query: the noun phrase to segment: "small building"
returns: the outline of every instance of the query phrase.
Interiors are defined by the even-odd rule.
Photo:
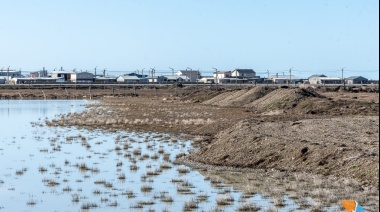
[[[140,78],[136,76],[119,76],[116,81],[119,83],[132,84],[144,84],[148,83],[148,79],[146,78]]]
[[[11,79],[11,81],[12,84],[34,84],[36,80],[35,79],[35,78],[28,77],[16,78],[17,77]]]
[[[352,77],[345,78],[345,80],[346,84],[350,85],[355,84],[368,84],[368,79],[364,77],[360,76],[350,76]]]
[[[213,72],[213,76],[214,78],[218,78],[222,79],[223,78],[227,78],[231,77],[232,72],[230,71],[216,71],[218,72]]]
[[[189,78],[186,76],[170,75],[165,75],[167,83],[172,83],[181,82],[179,83],[186,82],[190,82],[190,78]]]
[[[233,77],[242,78],[255,78],[256,76],[256,72],[252,69],[234,69],[236,70],[232,71],[231,75],[232,79]]]
[[[230,77],[222,78],[220,82],[223,83],[233,83],[238,84],[255,83],[261,80],[259,76],[256,76],[256,72],[252,69],[235,69],[235,70],[231,72],[231,76]]]
[[[100,83],[104,84],[111,83],[116,83],[117,81],[118,76],[117,78],[117,76],[107,75],[103,76],[96,76],[94,79],[95,83]]]
[[[167,79],[165,76],[155,76],[153,77],[147,77],[150,84],[151,83],[166,83]]]
[[[308,78],[308,84],[320,84],[320,78],[327,77],[326,75],[320,74],[315,74],[309,77]]]
[[[72,74],[75,74],[75,72],[69,71],[52,71],[51,73],[51,77],[54,78],[63,78],[65,82],[66,81],[71,81]]]
[[[43,84],[56,83],[60,83],[65,82],[64,78],[60,77],[62,78],[56,78],[46,77],[42,77],[40,78],[34,78],[35,80],[35,82],[33,83],[38,84]]]
[[[213,73],[213,77],[215,78],[215,82],[218,83],[226,83],[227,80],[223,80],[223,79],[228,78],[230,78],[232,73],[231,71],[218,71]]]
[[[201,76],[201,75],[199,71],[197,70],[181,70],[176,73],[177,76],[187,77],[188,78],[190,82],[195,82],[202,77]]]
[[[251,83],[250,79],[246,78],[232,77],[230,78],[226,78],[222,79],[225,80],[224,83],[225,84],[229,83],[232,84],[244,84]]]
[[[11,70],[5,70],[1,69],[0,72],[0,77],[5,77],[6,80],[10,80],[11,78],[18,77],[22,77],[21,71]]]
[[[198,82],[208,84],[214,84],[215,82],[215,78],[211,76],[207,77],[202,77],[202,78],[198,80]]]
[[[64,82],[64,78],[57,78],[45,77],[37,78],[27,77],[24,77],[20,78],[12,78],[11,80],[12,84],[46,84],[53,83]]]
[[[309,78],[308,80],[310,84],[340,84],[342,83],[342,79],[338,77],[327,77],[324,75],[314,75],[310,77]]]
[[[269,81],[270,80],[275,84],[292,84],[300,82],[303,80],[293,75],[280,75],[276,74],[269,77]]]
[[[79,73],[75,73],[71,74],[71,78],[70,81],[78,83],[90,83],[94,82],[94,74],[87,72],[77,72]]]

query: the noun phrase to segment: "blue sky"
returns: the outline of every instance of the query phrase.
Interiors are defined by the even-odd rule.
[[[230,70],[236,68],[252,68],[265,77],[267,69],[271,74],[287,72],[293,66],[292,73],[304,77],[317,73],[325,74],[329,76],[341,76],[341,69],[345,66],[345,76],[360,75],[373,79],[379,79],[379,2],[374,0],[321,0],[317,1],[309,0],[190,0],[58,0],[0,0],[0,68],[22,69],[24,71],[34,71],[45,67],[49,70],[62,67],[67,70],[75,69],[93,71],[94,67],[111,71],[133,71],[144,68],[148,69],[154,67],[158,72],[169,71],[169,66],[177,70],[186,68],[199,69],[204,73],[209,73],[214,66],[220,70]]]

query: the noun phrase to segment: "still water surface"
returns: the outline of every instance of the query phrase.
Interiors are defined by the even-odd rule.
[[[204,177],[197,171],[185,166],[172,163],[178,153],[187,153],[191,148],[191,141],[181,139],[165,134],[127,132],[123,131],[111,132],[75,128],[49,127],[45,125],[45,119],[59,118],[61,114],[79,112],[85,109],[86,102],[75,100],[50,100],[46,101],[34,100],[0,100],[0,211],[79,211],[87,209],[102,211],[181,211],[193,200],[199,211],[235,211],[245,202],[253,202],[263,210],[274,207],[270,199],[263,198],[258,194],[243,198],[243,193],[228,187],[219,182]],[[283,211],[296,210],[296,206],[292,200],[287,200]],[[225,199],[231,199],[223,206],[217,203]]]

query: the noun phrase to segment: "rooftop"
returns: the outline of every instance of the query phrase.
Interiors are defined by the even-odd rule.
[[[237,69],[233,70],[241,73],[254,73],[256,72],[252,69]]]

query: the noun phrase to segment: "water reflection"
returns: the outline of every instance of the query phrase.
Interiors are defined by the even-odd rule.
[[[11,100],[0,102],[1,131],[0,136],[0,161],[0,208],[6,211],[41,210],[57,211],[62,210],[74,211],[90,209],[105,210],[138,210],[142,208],[146,210],[171,211],[200,208],[204,210],[214,210],[218,208],[225,210],[234,210],[238,205],[238,199],[242,193],[223,186],[215,188],[198,172],[182,165],[173,163],[177,154],[189,151],[192,142],[167,135],[148,133],[140,133],[120,131],[111,133],[98,130],[92,130],[72,128],[60,128],[46,127],[43,120],[58,117],[61,113],[76,112],[84,109],[84,101],[24,101]],[[218,198],[225,203],[217,205]]]

